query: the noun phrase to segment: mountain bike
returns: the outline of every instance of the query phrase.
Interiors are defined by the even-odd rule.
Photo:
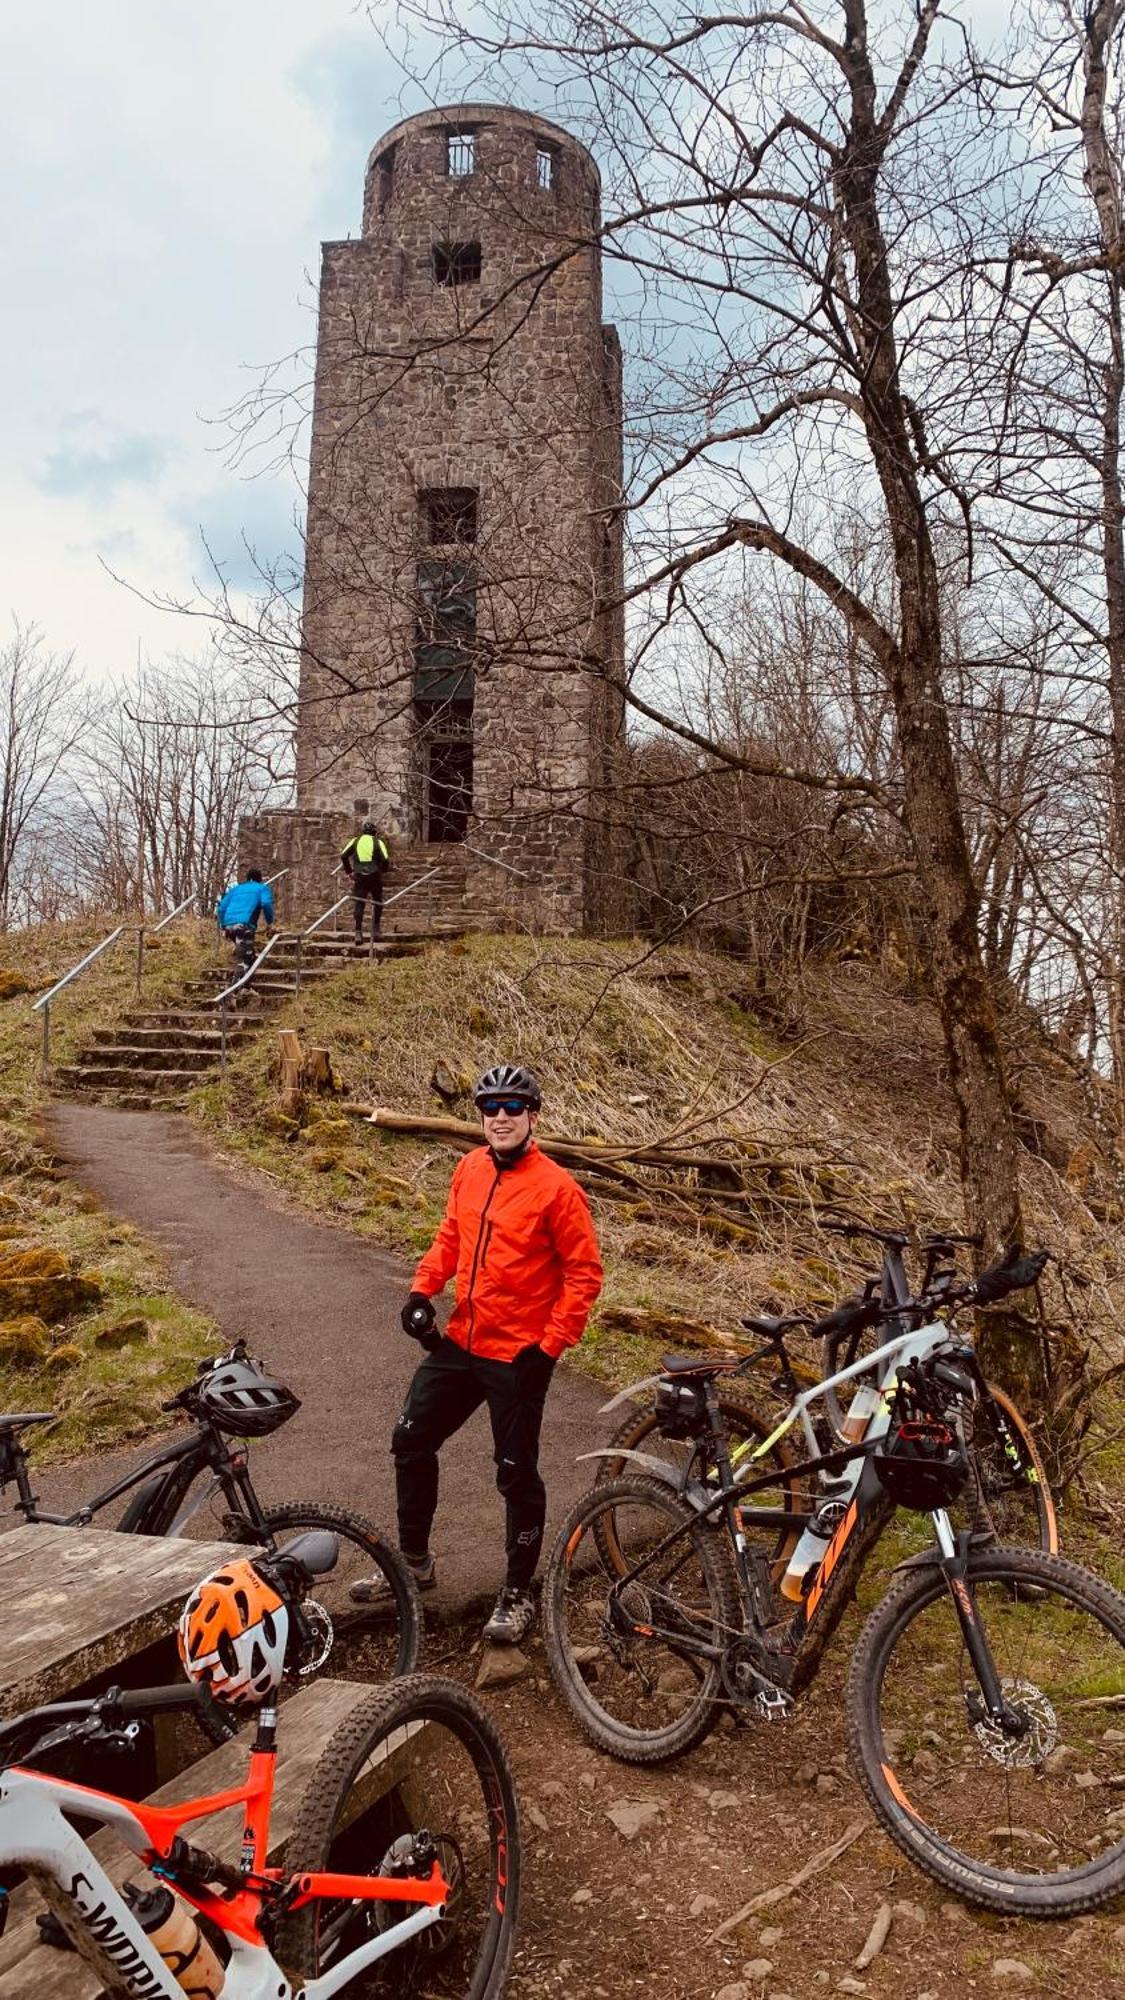
[[[97,1699],[51,1704],[0,1727],[0,1868],[26,1870],[76,1951],[114,1993],[156,2000],[183,2000],[184,1992],[143,1921],[159,1885],[174,1893],[176,1912],[196,1911],[209,1965],[219,1960],[221,1974],[188,1989],[233,2000],[328,2000],[334,1994],[449,2000],[492,2000],[504,1991],[512,1956],[520,1893],[519,1817],[512,1776],[502,1741],[481,1705],[456,1683],[416,1675],[370,1692],[335,1733],[310,1775],[280,1866],[272,1860],[270,1821],[278,1738],[285,1716],[272,1699],[260,1708],[246,1780],[230,1790],[167,1807],[137,1803],[28,1767],[60,1752],[98,1745],[127,1748],[150,1717],[195,1706],[199,1690],[190,1684],[138,1691],[113,1690]],[[321,1644],[315,1621],[306,1619],[302,1600],[333,1565],[332,1537],[311,1534],[279,1551],[261,1570],[287,1602],[295,1667]],[[230,1807],[242,1809],[244,1829],[239,1866],[185,1839],[183,1828]],[[80,1830],[93,1824],[110,1829],[138,1863],[141,1882],[119,1888]]]
[[[764,1342],[725,1374],[717,1394],[734,1465],[769,1437],[769,1457],[777,1469],[779,1494],[795,1515],[803,1505],[799,1481],[773,1422],[764,1420],[742,1384],[766,1362],[774,1368],[770,1391],[786,1409],[797,1394],[828,1378],[814,1431],[818,1450],[863,1438],[889,1382],[859,1377],[849,1408],[843,1409],[830,1383],[841,1366],[859,1359],[865,1332],[884,1323],[904,1333],[919,1324],[902,1254],[910,1239],[904,1234],[842,1219],[822,1224],[836,1234],[874,1239],[884,1249],[880,1273],[866,1280],[861,1297],[846,1300],[818,1322],[800,1310],[781,1317],[750,1315],[739,1323]],[[1005,1392],[978,1373],[976,1402],[969,1418],[970,1479],[961,1505],[974,1532],[1058,1553],[1057,1516],[1044,1464],[1027,1422]],[[602,1407],[603,1416],[632,1404],[611,1437],[613,1456],[604,1456],[597,1479],[603,1484],[638,1465],[660,1477],[670,1469],[682,1487],[715,1476],[715,1468],[702,1462],[707,1440],[674,1440],[662,1431],[653,1397],[658,1375],[631,1384]],[[942,1233],[922,1237],[925,1266],[920,1295],[923,1299],[954,1279],[942,1261],[976,1238]],[[820,1344],[819,1372],[791,1354],[788,1341],[801,1332]],[[794,1523],[778,1533],[777,1556],[782,1561],[796,1544]]]
[[[793,1527],[786,1509],[756,1504],[776,1475],[736,1475],[723,1432],[717,1387],[734,1363],[693,1357],[667,1362],[657,1400],[672,1429],[707,1436],[719,1490],[676,1490],[671,1480],[638,1474],[595,1487],[570,1511],[550,1557],[542,1597],[551,1674],[580,1727],[595,1745],[628,1762],[660,1763],[701,1743],[727,1705],[759,1719],[781,1720],[816,1673],[869,1557],[900,1505],[930,1516],[934,1543],[899,1564],[893,1585],[863,1626],[848,1675],[846,1705],[850,1749],[858,1777],[883,1828],[916,1865],[955,1893],[992,1910],[1067,1916],[1097,1908],[1125,1890],[1125,1816],[1120,1808],[1116,1731],[1106,1727],[1125,1706],[1125,1597],[1078,1566],[1046,1552],[998,1545],[951,1527],[948,1506],[969,1478],[964,1421],[977,1395],[975,1354],[933,1315],[998,1300],[1035,1278],[1043,1260],[1012,1255],[968,1285],[943,1283],[911,1303],[919,1324],[836,1372],[834,1390],[894,1358],[894,1390],[863,1439],[818,1452],[809,1410],[827,1384],[799,1393],[782,1428],[801,1427],[810,1455],[793,1472],[807,1482],[826,1477],[781,1580],[775,1558],[776,1535]],[[750,1472],[772,1443],[769,1438],[749,1452]]]
[[[120,1532],[162,1536],[200,1534],[270,1551],[280,1536],[302,1531],[329,1531],[337,1537],[340,1557],[318,1603],[324,1664],[337,1640],[363,1639],[363,1666],[384,1680],[414,1671],[421,1647],[422,1611],[415,1581],[398,1551],[365,1516],[329,1504],[302,1500],[265,1505],[258,1498],[249,1469],[250,1440],[272,1433],[300,1409],[298,1398],[266,1375],[240,1340],[226,1353],[201,1363],[195,1378],[162,1408],[192,1419],[192,1428],[150,1451],[130,1471],[68,1515],[44,1510],[33,1490],[23,1432],[53,1419],[51,1413],[0,1414],[0,1493],[14,1480],[17,1491],[16,1509],[27,1521],[81,1527],[128,1494],[132,1496],[116,1524]],[[362,1607],[352,1596],[353,1585],[375,1579],[379,1595],[365,1591]],[[233,1372],[241,1385],[235,1397],[222,1391]],[[216,1716],[211,1732],[220,1741],[224,1732]]]

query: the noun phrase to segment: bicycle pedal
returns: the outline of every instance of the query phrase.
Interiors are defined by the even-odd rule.
[[[774,1685],[769,1685],[759,1690],[754,1698],[754,1706],[766,1722],[777,1722],[787,1720],[793,1705],[792,1697],[784,1690]]]

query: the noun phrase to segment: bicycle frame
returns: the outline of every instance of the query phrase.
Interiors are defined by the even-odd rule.
[[[753,1446],[748,1439],[735,1447],[730,1456],[732,1467],[748,1456],[752,1460],[762,1457],[799,1422],[811,1459],[819,1452],[809,1409],[817,1400],[840,1385],[878,1369],[881,1404],[878,1411],[873,1412],[865,1432],[864,1443],[884,1434],[889,1425],[890,1413],[887,1395],[891,1388],[889,1362],[896,1360],[906,1362],[923,1358],[948,1337],[948,1329],[942,1322],[933,1321],[914,1331],[898,1335],[796,1396],[781,1420],[764,1440]]]
[[[639,1577],[701,1523],[722,1517],[734,1548],[743,1602],[752,1622],[738,1637],[753,1642],[758,1664],[754,1694],[770,1709],[785,1707],[791,1689],[810,1678],[847,1601],[840,1586],[854,1564],[843,1565],[845,1551],[862,1563],[885,1528],[892,1510],[868,1461],[889,1426],[893,1398],[889,1362],[922,1359],[949,1336],[945,1324],[937,1321],[897,1337],[798,1395],[770,1436],[753,1445],[749,1440],[729,1451],[719,1425],[716,1459],[720,1489],[702,1504],[696,1498],[691,1518],[670,1531],[611,1587],[611,1599],[619,1598],[625,1584]],[[831,1497],[844,1510],[816,1567],[809,1589],[795,1605],[779,1636],[767,1631],[776,1617],[772,1584],[766,1572],[754,1574],[745,1527],[790,1527],[808,1522],[815,1515],[784,1508],[746,1505],[753,1492],[778,1484],[777,1468],[749,1480],[734,1477],[735,1459],[759,1460],[799,1422],[810,1448],[810,1457],[786,1468],[783,1475],[796,1479],[844,1472],[854,1464],[854,1475]],[[999,1721],[1005,1705],[986,1639],[964,1581],[968,1542],[955,1537],[945,1510],[931,1513],[937,1549],[924,1560],[936,1562],[943,1572],[989,1714]],[[880,1402],[863,1439],[820,1454],[808,1409],[825,1391],[872,1370],[879,1367]],[[714,1644],[677,1631],[666,1635],[675,1648],[720,1661],[730,1652],[730,1642]],[[648,1469],[656,1463],[643,1454],[608,1450],[584,1456],[638,1458]],[[706,1383],[709,1415],[716,1418],[714,1378]],[[663,1636],[652,1620],[634,1630],[648,1637]]]
[[[183,1991],[86,1842],[64,1815],[71,1814],[112,1829],[134,1855],[175,1887],[176,1893],[225,1932],[231,1947],[222,2000],[329,2000],[360,1973],[442,1918],[450,1888],[436,1859],[429,1877],[356,1876],[326,1872],[291,1874],[267,1866],[269,1826],[276,1765],[273,1737],[277,1710],[263,1707],[246,1781],[234,1789],[159,1809],[12,1765],[0,1773],[0,1865],[26,1868],[82,1956],[102,1977],[137,2000],[183,2000]],[[287,1913],[324,1899],[421,1905],[399,1923],[357,1947],[329,1971],[293,1986],[264,1940],[263,1918],[283,1901]],[[181,1829],[218,1811],[243,1806],[242,1888],[225,1895],[192,1887],[176,1873],[172,1854]]]
[[[218,1489],[251,1524],[262,1527],[263,1517],[247,1473],[246,1448],[232,1448],[217,1430],[197,1423],[189,1433],[172,1439],[148,1455],[122,1477],[68,1515],[42,1509],[32,1488],[23,1440],[13,1435],[0,1443],[0,1488],[14,1480],[19,1496],[15,1507],[29,1522],[63,1526],[86,1526],[99,1513],[124,1495],[147,1484],[154,1490],[138,1493],[121,1521],[124,1532],[180,1532]],[[191,1484],[209,1466],[213,1477],[188,1500]],[[170,1503],[178,1508],[167,1529],[150,1525],[166,1515]]]

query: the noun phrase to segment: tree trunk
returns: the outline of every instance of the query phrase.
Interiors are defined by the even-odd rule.
[[[879,180],[890,127],[876,117],[876,87],[867,48],[864,0],[845,0],[845,64],[851,92],[851,120],[836,170],[837,197],[854,269],[852,331],[859,357],[858,391],[870,450],[884,498],[899,590],[899,639],[887,662],[905,780],[905,815],[927,908],[933,988],[944,1032],[951,1084],[958,1110],[961,1172],[969,1221],[984,1234],[986,1259],[1020,1234],[1021,1221],[1015,1136],[993,1003],[980,949],[978,900],[963,822],[943,682],[941,603],[933,545],[916,469],[915,446],[900,379],[888,253],[878,206]],[[1013,1324],[988,1339],[988,1366],[1021,1393],[1036,1384],[1039,1346],[1016,1314]]]

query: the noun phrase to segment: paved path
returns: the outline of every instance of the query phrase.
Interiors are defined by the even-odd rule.
[[[393,1532],[394,1514],[389,1435],[418,1352],[398,1327],[398,1312],[408,1287],[409,1267],[346,1233],[276,1206],[212,1159],[185,1119],[164,1113],[123,1111],[61,1100],[51,1110],[52,1133],[75,1178],[165,1249],[178,1294],[215,1318],[227,1338],[246,1335],[253,1351],[300,1395],[304,1406],[289,1426],[254,1449],[260,1489],[269,1498],[321,1499],[360,1509]],[[502,1578],[502,1508],[495,1490],[488,1416],[481,1410],[442,1453],[442,1493],[434,1536],[442,1588],[429,1603],[449,1613],[494,1592]],[[595,1414],[605,1392],[566,1368],[557,1373],[548,1404],[541,1460],[553,1523],[589,1483],[592,1467],[574,1463],[600,1436]],[[43,1504],[67,1508],[137,1458],[133,1448],[42,1476]]]

